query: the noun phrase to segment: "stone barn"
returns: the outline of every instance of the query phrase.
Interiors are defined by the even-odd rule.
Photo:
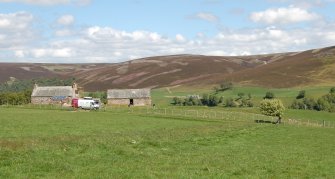
[[[77,98],[79,96],[78,94],[77,85],[75,84],[72,86],[39,86],[35,84],[31,97],[31,103],[34,104],[62,104],[66,103],[66,104],[70,105],[73,98]]]
[[[125,105],[142,106],[146,106],[151,105],[151,90],[149,89],[109,89],[111,90],[107,90],[107,95],[108,105]]]

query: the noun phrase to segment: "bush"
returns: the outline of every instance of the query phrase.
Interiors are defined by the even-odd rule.
[[[240,99],[241,99],[246,95],[242,92],[241,92],[237,94],[239,98]]]
[[[220,92],[221,90],[223,92],[227,90],[231,90],[233,87],[233,83],[231,82],[225,82],[221,83],[218,87],[215,87],[213,88],[216,93]]]
[[[297,99],[301,99],[305,97],[305,92],[306,94],[305,90],[303,90],[299,92],[296,98]]]
[[[266,94],[264,98],[262,99],[274,99],[275,97],[274,93],[270,92],[266,92]]]
[[[224,105],[226,107],[235,107],[239,106],[239,104],[235,102],[236,101],[232,98],[227,98]]]
[[[246,99],[242,99],[240,106],[241,107],[253,107],[254,106],[252,102],[252,101]]]
[[[331,88],[329,93],[332,94],[334,94],[335,92],[335,87],[333,87]]]
[[[306,109],[306,106],[302,101],[298,100],[294,100],[291,105],[290,108],[293,109]]]
[[[311,110],[315,109],[316,105],[316,101],[312,98],[304,98],[303,101],[304,106],[305,104],[305,109]]]
[[[217,106],[219,104],[219,100],[221,100],[215,95],[209,95],[208,102],[208,106]]]
[[[177,97],[175,97],[172,99],[172,103],[170,104],[177,105],[182,105],[183,102],[181,98]]]
[[[281,119],[285,108],[282,103],[281,100],[277,99],[264,99],[260,104],[260,109],[261,113],[265,115],[278,117],[278,119],[277,123],[281,123]]]
[[[195,97],[191,96],[187,98],[186,98],[183,103],[184,106],[189,106],[202,105],[201,101],[197,98]]]
[[[19,105],[26,104],[30,103],[31,99],[31,92],[27,90],[28,91],[20,92],[14,92],[0,93],[0,105]]]
[[[316,110],[321,111],[330,111],[331,109],[331,104],[324,98],[320,98],[317,100],[316,109]]]

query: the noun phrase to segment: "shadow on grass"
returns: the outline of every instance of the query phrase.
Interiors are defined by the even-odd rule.
[[[255,123],[264,123],[277,124],[277,122],[275,122],[267,120],[255,120]]]

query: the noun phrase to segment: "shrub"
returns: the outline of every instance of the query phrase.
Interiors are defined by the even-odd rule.
[[[333,87],[331,88],[329,93],[334,94],[335,94],[335,87]]]
[[[281,119],[285,108],[282,103],[281,100],[277,99],[264,99],[260,104],[260,111],[265,115],[278,117],[278,119],[277,123],[281,123]]]
[[[234,100],[233,98],[227,98],[224,105],[226,107],[237,107],[238,105]]]
[[[252,101],[246,99],[242,99],[240,106],[241,107],[253,107],[254,106],[252,102]]]
[[[208,102],[208,106],[217,106],[219,103],[219,98],[215,95],[209,95]]]
[[[298,100],[294,100],[291,105],[290,108],[293,109],[306,109],[306,106],[302,101]]]
[[[312,98],[304,98],[303,101],[304,106],[305,104],[305,109],[311,110],[315,109],[316,103],[316,101]]]
[[[303,90],[299,92],[296,98],[297,99],[301,99],[305,97],[305,92],[306,94],[305,90]]]
[[[174,97],[172,100],[172,104],[175,105],[182,105],[182,103],[183,103],[181,98],[177,97]]]
[[[275,97],[274,93],[270,92],[266,92],[266,94],[264,98],[262,99],[274,99]]]
[[[201,105],[201,102],[198,98],[191,96],[187,98],[186,98],[183,103],[184,106],[190,106]]]
[[[316,109],[316,110],[321,111],[330,111],[331,107],[331,104],[324,98],[320,98],[317,100]]]
[[[242,92],[241,92],[237,94],[239,98],[240,99],[241,99],[246,95]]]

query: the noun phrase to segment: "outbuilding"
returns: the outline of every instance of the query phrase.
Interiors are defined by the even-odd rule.
[[[111,89],[107,90],[107,95],[108,105],[123,105],[144,106],[150,106],[151,104],[151,90],[146,88],[144,89]]]
[[[79,96],[78,93],[77,86],[78,85],[74,84],[71,86],[39,86],[35,84],[31,97],[31,103],[34,104],[63,104],[65,103],[70,105],[73,98],[77,98]]]

